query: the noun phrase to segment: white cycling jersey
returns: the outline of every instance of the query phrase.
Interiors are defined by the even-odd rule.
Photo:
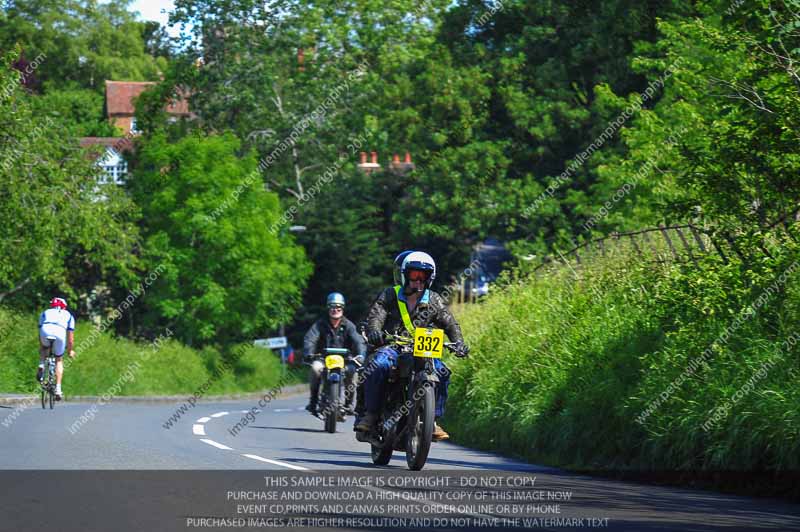
[[[74,331],[75,323],[74,317],[66,310],[58,308],[46,309],[40,316],[39,323],[40,340],[43,345],[47,345],[47,336],[53,336],[57,339],[54,344],[54,351],[57,356],[62,356],[65,350],[67,331]]]

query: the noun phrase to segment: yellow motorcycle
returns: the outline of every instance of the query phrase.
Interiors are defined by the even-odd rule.
[[[343,405],[341,395],[341,389],[345,364],[345,358],[349,352],[347,348],[324,348],[324,369],[321,377],[322,381],[321,394],[317,416],[323,419],[325,430],[329,433],[335,433],[337,421],[343,414]]]

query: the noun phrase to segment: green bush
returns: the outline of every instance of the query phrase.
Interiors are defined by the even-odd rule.
[[[187,347],[169,338],[166,331],[160,343],[138,343],[127,339],[113,337],[110,333],[93,334],[94,324],[78,321],[75,337],[76,356],[74,361],[65,356],[64,391],[71,395],[132,395],[191,394],[209,382],[207,394],[250,392],[268,389],[277,384],[283,371],[278,357],[268,350],[249,346],[237,346],[225,357],[210,346],[198,351]],[[0,328],[3,332],[0,342],[0,393],[26,393],[35,389],[34,375],[38,358],[37,321],[35,316],[25,316],[0,308]],[[223,366],[223,360],[229,360],[228,366]]]
[[[800,339],[800,279],[800,249],[791,239],[771,247],[771,256],[759,251],[726,264],[716,255],[701,256],[697,263],[656,264],[638,259],[634,253],[624,252],[606,258],[592,257],[576,270],[565,267],[511,281],[480,303],[457,309],[466,337],[474,348],[470,359],[455,361],[447,419],[456,439],[556,466],[595,470],[782,471],[800,469],[800,370],[796,347],[783,342]]]

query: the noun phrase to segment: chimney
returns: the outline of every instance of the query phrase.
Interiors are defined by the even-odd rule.
[[[390,165],[391,170],[396,174],[401,175],[401,176],[414,169],[415,167],[414,163],[411,160],[411,156],[409,151],[406,150],[403,163],[400,159],[399,155],[395,154]]]
[[[370,162],[367,162],[367,152],[360,152],[360,162],[357,166],[358,168],[367,174],[369,174],[375,171],[380,170],[381,166],[377,161],[378,153],[374,151],[370,153]]]

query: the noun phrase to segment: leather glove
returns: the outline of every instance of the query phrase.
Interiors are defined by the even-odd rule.
[[[370,330],[367,334],[367,338],[369,343],[374,346],[382,346],[384,343],[384,336],[382,332],[374,330]]]
[[[461,341],[456,342],[454,348],[455,346],[455,355],[460,358],[468,357],[469,351],[469,347],[463,340],[459,340]]]

